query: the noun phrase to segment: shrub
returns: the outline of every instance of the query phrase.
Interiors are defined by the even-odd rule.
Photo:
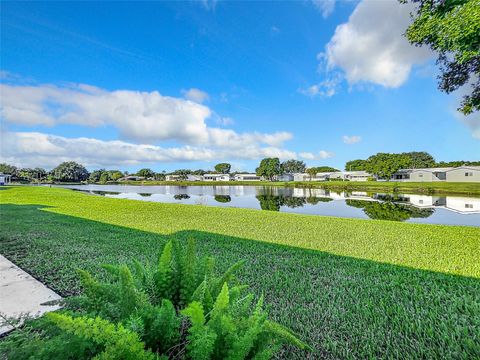
[[[213,259],[209,257],[196,257],[195,241],[189,239],[186,248],[176,241],[171,241],[166,244],[156,264],[143,264],[136,262],[130,266],[103,265],[107,273],[107,280],[102,282],[86,271],[79,270],[80,280],[84,290],[83,295],[66,300],[66,309],[59,313],[51,313],[38,320],[28,322],[24,329],[9,336],[0,349],[0,354],[8,358],[27,359],[42,353],[44,358],[71,359],[152,359],[156,358],[219,359],[270,359],[285,342],[306,350],[310,348],[298,339],[286,328],[268,319],[268,314],[263,305],[263,295],[253,306],[254,294],[245,294],[246,286],[239,284],[233,275],[244,263],[236,263],[220,276],[215,276]],[[20,353],[17,347],[28,344]]]

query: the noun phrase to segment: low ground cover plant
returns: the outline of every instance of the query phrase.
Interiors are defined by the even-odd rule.
[[[210,257],[197,257],[194,240],[189,240],[185,247],[175,240],[170,240],[165,246],[156,264],[143,264],[137,261],[130,265],[104,265],[106,280],[100,280],[87,271],[78,270],[83,290],[82,295],[65,299],[65,310],[47,314],[41,319],[28,321],[24,329],[18,329],[0,343],[0,357],[10,359],[168,359],[269,359],[287,342],[301,349],[311,349],[289,330],[278,323],[268,319],[268,312],[263,303],[263,295],[254,304],[254,294],[245,292],[247,286],[238,283],[233,273],[243,266],[243,261],[237,262],[219,277],[214,274],[214,259]]]

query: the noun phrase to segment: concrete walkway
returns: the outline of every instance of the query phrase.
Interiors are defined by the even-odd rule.
[[[14,318],[18,318],[27,314],[33,317],[40,316],[47,312],[58,309],[59,305],[41,305],[49,301],[61,299],[60,296],[4,257],[0,254],[0,314],[9,319]],[[0,317],[0,335],[14,329],[9,325],[3,324],[3,319]]]

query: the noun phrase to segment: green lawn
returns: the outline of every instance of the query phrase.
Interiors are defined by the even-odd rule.
[[[199,182],[177,181],[127,181],[119,184],[138,185],[167,185],[190,186],[221,185],[268,186],[303,187],[329,189],[342,191],[346,190],[350,191],[393,192],[419,193],[426,194],[451,194],[480,196],[480,183],[469,183],[461,182],[457,183],[435,182],[372,182],[333,181],[317,182],[281,182],[259,181],[243,181],[213,182],[203,181]]]
[[[248,263],[240,277],[258,294],[265,292],[267,302],[273,305],[271,312],[272,317],[290,327],[317,349],[318,353],[307,355],[288,349],[283,358],[366,358],[457,358],[472,359],[480,356],[480,228],[412,224],[300,215],[244,209],[217,208],[194,205],[163,204],[97,197],[63,189],[38,187],[12,187],[0,189],[1,216],[0,252],[65,296],[79,291],[74,269],[80,267],[95,271],[101,263],[126,263],[135,258],[154,259],[163,245],[171,237],[182,239],[193,237],[197,239],[199,251],[217,257],[219,269],[224,269],[239,259],[246,259]]]

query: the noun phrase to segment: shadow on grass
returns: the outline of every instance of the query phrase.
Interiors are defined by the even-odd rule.
[[[258,295],[263,292],[271,307],[270,314],[274,319],[291,328],[318,350],[318,354],[305,354],[288,348],[279,357],[293,359],[318,358],[473,358],[480,353],[480,280],[380,263],[234,237],[196,231],[181,231],[168,236],[44,211],[44,205],[1,205],[0,253],[64,296],[75,294],[80,291],[75,270],[81,268],[100,273],[99,265],[106,263],[130,263],[133,259],[154,261],[167,241],[172,238],[183,240],[196,238],[198,251],[216,257],[218,270],[223,270],[240,259],[247,259],[247,264],[238,276]]]

